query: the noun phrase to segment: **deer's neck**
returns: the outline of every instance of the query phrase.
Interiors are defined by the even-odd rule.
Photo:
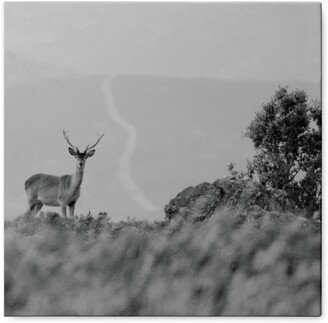
[[[84,170],[83,169],[79,169],[77,168],[76,172],[72,175],[72,179],[71,186],[73,190],[79,188],[81,184],[82,183]]]

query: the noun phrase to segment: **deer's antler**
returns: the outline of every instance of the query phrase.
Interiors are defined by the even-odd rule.
[[[85,152],[86,152],[92,149],[97,145],[104,135],[106,133],[104,133],[101,135],[100,136],[97,132],[97,134],[99,137],[95,144],[91,146],[89,145],[91,144],[87,145],[87,146],[85,150]]]
[[[69,140],[67,133],[67,132],[64,128],[63,133],[64,137],[70,146],[76,151],[77,151],[77,147],[74,146]]]

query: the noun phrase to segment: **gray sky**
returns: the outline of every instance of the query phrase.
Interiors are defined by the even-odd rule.
[[[311,3],[271,3],[190,4],[65,3],[5,3],[6,49],[33,60],[73,70],[79,74],[106,73],[114,75],[118,73],[143,73],[180,76],[205,76],[228,79],[284,80],[299,80],[318,81],[320,70],[320,35],[319,4]]]
[[[84,146],[95,138],[95,132],[105,131],[106,135],[97,149],[95,156],[87,162],[81,197],[77,204],[77,212],[108,211],[114,219],[129,217],[163,219],[162,207],[185,187],[205,181],[211,182],[226,174],[226,165],[233,160],[241,169],[253,153],[251,142],[241,135],[263,102],[267,102],[280,84],[305,89],[311,98],[320,97],[320,3],[268,3],[192,4],[66,3],[5,3],[5,211],[7,217],[13,217],[26,209],[26,199],[23,185],[28,176],[40,172],[60,175],[74,171],[74,160],[70,158],[61,132],[64,127],[69,129],[73,141],[79,146]]]

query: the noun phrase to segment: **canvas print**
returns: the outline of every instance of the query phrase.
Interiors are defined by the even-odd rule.
[[[321,3],[241,3],[35,2],[9,2],[4,4],[5,175],[4,218],[5,316],[321,316],[321,176],[322,172],[321,75]]]

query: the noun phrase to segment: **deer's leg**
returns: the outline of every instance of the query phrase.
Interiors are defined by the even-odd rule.
[[[30,196],[28,193],[28,209],[26,213],[29,217],[31,215],[33,210],[36,206],[38,201],[36,197]]]
[[[43,203],[40,201],[39,200],[34,209],[35,214],[36,214],[40,211],[43,206]]]
[[[69,205],[69,213],[70,217],[74,217],[75,203],[76,202],[72,203]]]
[[[31,216],[32,213],[34,208],[36,205],[36,203],[29,203],[29,205],[28,209],[26,213],[28,217]]]
[[[66,205],[67,204],[63,203],[61,205],[62,216],[66,218],[67,217],[66,212]]]
[[[33,203],[30,203],[29,208],[27,212],[28,216],[35,215],[40,211],[43,205],[44,204],[40,201],[37,201]]]

